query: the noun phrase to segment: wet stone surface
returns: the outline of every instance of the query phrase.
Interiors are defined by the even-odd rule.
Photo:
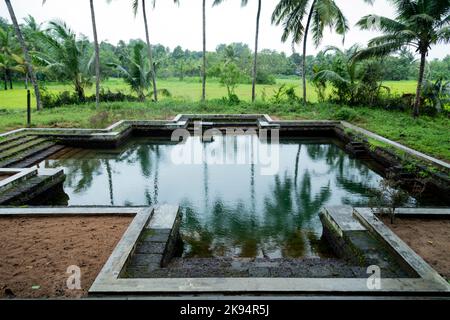
[[[166,268],[159,268],[152,270],[136,270],[132,277],[141,278],[198,278],[227,277],[286,278],[367,278],[366,267],[357,266],[351,265],[342,260],[334,259],[313,258],[297,259],[270,259],[256,258],[252,259],[238,258],[174,258]],[[386,277],[394,277],[397,276],[388,270],[381,272]]]

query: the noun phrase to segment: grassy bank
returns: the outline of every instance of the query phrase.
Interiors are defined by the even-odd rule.
[[[303,106],[288,104],[281,104],[277,105],[261,102],[254,104],[244,102],[236,106],[226,106],[220,100],[212,101],[203,104],[196,102],[165,99],[156,105],[150,102],[142,103],[103,103],[97,111],[92,104],[81,106],[69,106],[53,109],[47,109],[40,112],[33,111],[32,116],[33,127],[76,127],[103,128],[121,119],[168,119],[179,113],[267,113],[280,119],[331,119],[346,120],[398,142],[441,159],[450,161],[450,120],[442,116],[432,117],[423,116],[416,120],[408,113],[388,111],[378,109],[361,107],[357,108],[342,107],[326,103],[321,103]],[[26,114],[22,111],[11,109],[0,111],[0,131],[2,132],[26,126]]]
[[[201,94],[201,84],[200,79],[194,78],[187,78],[183,81],[176,79],[167,79],[158,81],[158,85],[160,89],[168,89],[172,96],[171,99],[187,101],[196,101],[200,100]],[[18,109],[23,110],[26,105],[26,93],[23,83],[15,83],[13,90],[4,91],[2,86],[0,89],[0,109]],[[265,95],[267,101],[282,84],[295,87],[297,95],[301,96],[300,87],[300,79],[289,78],[291,79],[277,79],[277,83],[273,85],[257,85],[257,96],[261,101]],[[388,81],[383,84],[391,88],[392,93],[414,93],[416,84],[416,81]],[[207,95],[208,99],[219,99],[227,95],[226,88],[219,83],[216,79],[209,79],[207,85]],[[129,87],[122,79],[110,79],[102,83],[102,89],[109,90],[115,92],[119,91],[131,94]],[[72,85],[65,83],[46,83],[40,82],[48,93],[59,93],[65,91],[73,92]],[[240,99],[247,102],[251,101],[251,84],[239,84],[236,89],[236,93]],[[308,99],[312,102],[317,102],[317,95],[311,84],[308,84]],[[86,95],[94,95],[95,88],[91,87],[86,90]],[[331,93],[330,87],[327,94]],[[35,107],[34,98],[32,102]],[[161,99],[166,99],[162,96]]]

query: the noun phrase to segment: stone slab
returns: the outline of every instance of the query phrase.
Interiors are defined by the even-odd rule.
[[[138,245],[138,246],[135,252],[138,254],[157,254],[161,255],[164,253],[166,246],[166,242],[151,242],[145,241]]]
[[[326,215],[331,221],[334,224],[338,227],[337,231],[339,232],[341,236],[346,232],[357,231],[366,231],[367,229],[352,216],[352,207],[348,206],[336,206],[332,207],[323,208],[322,213]]]
[[[146,229],[167,229],[171,230],[176,219],[178,214],[178,207],[169,205],[163,205],[156,207],[153,215]]]

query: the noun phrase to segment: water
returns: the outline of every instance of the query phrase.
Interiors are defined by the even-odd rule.
[[[140,138],[132,141],[124,147],[114,150],[74,150],[54,159],[45,160],[40,166],[51,167],[63,167],[66,174],[64,190],[68,196],[68,205],[130,205],[179,204],[183,210],[182,234],[185,257],[237,256],[242,257],[308,257],[327,256],[329,252],[321,239],[322,227],[318,213],[323,206],[348,204],[354,206],[367,204],[370,189],[377,186],[381,177],[362,162],[351,158],[342,150],[330,141],[293,139],[279,142],[279,169],[276,175],[262,175],[260,164],[223,165],[202,163],[177,165],[172,162],[172,150],[177,147],[172,143]],[[226,138],[216,137],[215,142],[205,143],[193,138],[192,143],[206,153],[213,148],[226,143],[231,143],[225,154],[232,158],[239,153],[238,144],[250,142],[258,146],[262,143],[255,137],[235,136]]]

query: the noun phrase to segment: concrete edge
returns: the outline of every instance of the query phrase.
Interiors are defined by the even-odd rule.
[[[0,192],[10,188],[11,187],[15,184],[24,180],[30,177],[30,176],[34,176],[38,174],[38,170],[37,166],[34,166],[30,168],[0,168],[0,173],[15,173],[11,176],[1,181],[0,182]]]
[[[379,289],[369,289],[368,280],[363,278],[281,278],[168,278],[166,279],[121,279],[108,283],[97,283],[88,293],[93,294],[177,294],[200,293],[240,293],[244,294],[253,293],[289,293],[293,294],[312,293],[325,293],[329,294],[338,293],[349,293],[353,294],[362,293],[368,294],[391,293],[414,294],[445,294],[445,291],[438,290],[435,285],[423,279],[381,279],[381,285]]]
[[[121,273],[125,265],[133,251],[140,236],[150,219],[154,211],[154,207],[150,207],[148,208],[143,208],[135,211],[136,214],[133,220],[114,249],[112,253],[98,275],[88,292],[93,293],[98,292],[101,287],[113,286],[119,279]]]
[[[84,215],[88,216],[93,215],[136,215],[141,210],[145,209],[145,207],[32,207],[28,208],[20,207],[0,207],[0,217],[26,217],[49,216],[75,216]]]

